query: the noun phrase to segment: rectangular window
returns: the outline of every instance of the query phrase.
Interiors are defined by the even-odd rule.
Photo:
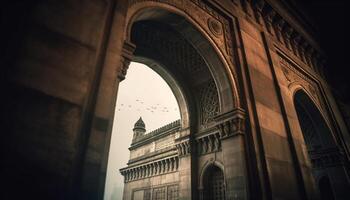
[[[167,195],[168,196],[167,200],[178,200],[179,198],[178,189],[178,185],[171,185],[173,186],[168,186]]]
[[[162,187],[158,188],[155,188],[153,191],[153,196],[152,194],[153,198],[151,199],[156,200],[166,200],[166,187]]]
[[[151,189],[145,189],[144,191],[144,195],[143,200],[151,200]]]

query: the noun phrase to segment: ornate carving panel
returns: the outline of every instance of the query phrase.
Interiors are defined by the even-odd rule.
[[[127,71],[128,68],[133,55],[133,53],[135,49],[135,45],[129,42],[124,42],[122,51],[121,64],[121,65],[118,70],[118,75],[117,75],[121,82],[123,79],[124,81]]]
[[[200,99],[200,115],[201,125],[206,124],[213,121],[214,117],[218,114],[219,110],[219,101],[216,87],[214,82],[210,81],[203,87],[201,89],[199,93]]]
[[[178,155],[181,156],[186,156],[190,154],[191,152],[191,148],[189,140],[185,140],[187,141],[183,141],[175,145],[178,151]]]
[[[245,115],[244,111],[240,109],[237,109],[230,112],[226,113],[225,113],[214,118],[217,123],[217,127],[219,131],[220,138],[223,139],[233,136],[240,135],[244,134],[245,130]]]
[[[210,153],[215,152],[221,150],[221,142],[219,133],[216,133],[212,134],[202,137],[196,139],[197,149],[197,151],[198,155]]]
[[[337,148],[331,148],[322,150],[314,151],[309,151],[310,157],[312,164],[313,168],[320,169],[328,168],[336,166],[340,166],[344,164],[346,161],[346,157],[344,153]]]
[[[184,37],[174,30],[170,28],[159,23],[153,22],[144,22],[141,24],[135,25],[133,31],[132,37],[132,41],[136,44],[138,48],[143,48],[153,52],[152,56],[158,56],[153,59],[158,59],[170,65],[166,67],[173,67],[172,71],[179,70],[184,76],[191,77],[195,74],[202,71],[210,75],[210,73],[207,68],[204,59],[200,56],[196,50]]]

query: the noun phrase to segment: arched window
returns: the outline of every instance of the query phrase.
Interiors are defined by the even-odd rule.
[[[223,171],[220,168],[216,166],[212,166],[207,169],[205,174],[204,177],[204,184],[203,199],[206,200],[224,200],[225,198],[225,184]]]
[[[343,163],[340,161],[343,159],[341,152],[338,148],[330,128],[328,126],[320,111],[308,95],[304,91],[300,90],[295,93],[294,99],[294,103],[299,122],[312,166],[312,174],[317,177],[321,174],[326,174],[328,175],[321,178],[317,185],[319,191],[321,195],[321,199],[335,199],[339,197],[342,198],[348,196],[348,192],[349,184]],[[331,181],[336,180],[338,181]]]

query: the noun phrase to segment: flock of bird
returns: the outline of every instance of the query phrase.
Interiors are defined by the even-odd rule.
[[[136,103],[130,103],[132,102],[126,103],[121,103],[118,105],[117,106],[118,111],[121,111],[126,110],[131,111],[131,110],[140,112],[141,111],[147,111],[151,113],[159,112],[166,113],[173,111],[178,111],[178,108],[172,108],[165,106],[162,105],[158,103],[157,104],[149,105],[143,101],[139,99],[135,99]]]

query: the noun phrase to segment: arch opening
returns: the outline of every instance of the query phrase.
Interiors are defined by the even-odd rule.
[[[322,197],[326,193],[325,195],[332,195],[328,198],[334,199],[343,198],[349,186],[349,183],[343,162],[343,155],[336,142],[331,130],[327,124],[320,111],[308,95],[303,90],[299,90],[295,93],[294,100],[294,104],[301,129],[312,167],[312,173],[318,189]],[[338,191],[333,193],[332,189],[333,188]]]
[[[124,178],[120,173],[116,173],[116,169],[123,168],[130,160],[154,153],[160,149],[167,148],[167,144],[156,143],[155,145],[146,145],[145,149],[128,151],[133,145],[144,139],[146,139],[161,127],[170,127],[167,129],[175,129],[180,126],[179,121],[181,114],[179,111],[179,106],[175,97],[174,91],[169,87],[169,83],[162,77],[166,77],[153,69],[153,67],[135,62],[131,62],[128,72],[128,76],[126,80],[121,83],[118,90],[118,99],[115,108],[115,115],[112,134],[106,179],[104,195],[105,199],[122,199],[124,183]]]
[[[224,174],[222,170],[222,169],[215,165],[208,166],[203,176],[203,186],[202,199],[205,200],[224,200],[225,198],[225,183]]]
[[[214,125],[213,120],[216,115],[230,111],[237,107],[237,100],[228,77],[223,63],[212,44],[208,40],[198,29],[195,25],[182,16],[161,8],[151,7],[153,8],[146,8],[138,12],[132,20],[128,30],[127,37],[136,47],[134,54],[136,60],[155,67],[155,70],[174,78],[172,83],[178,83],[173,87],[182,91],[184,103],[185,101],[187,106],[186,110],[179,101],[182,115],[182,124],[184,128],[191,127],[195,127],[196,132],[203,130],[210,126]],[[189,123],[191,118],[191,126]]]
[[[235,89],[235,84],[232,80],[232,74],[226,72],[228,67],[213,44],[201,30],[200,26],[179,13],[165,8],[147,7],[136,11],[131,9],[134,14],[129,14],[126,38],[127,42],[134,44],[136,48],[133,54],[133,60],[147,65],[156,72],[168,83],[178,102],[181,118],[181,126],[171,131],[166,130],[162,128],[148,139],[135,141],[129,149],[130,153],[140,151],[146,146],[171,143],[173,148],[165,149],[160,149],[151,153],[149,152],[141,156],[137,155],[128,161],[128,166],[119,170],[125,179],[124,194],[123,199],[132,199],[136,196],[142,199],[148,198],[145,194],[165,196],[175,196],[181,199],[197,199],[197,173],[192,173],[197,167],[197,159],[191,149],[195,149],[196,138],[205,133],[213,134],[213,130],[217,131],[218,122],[216,117],[225,113],[230,113],[237,108],[238,103]],[[222,186],[224,174],[222,170],[218,171],[214,168],[207,174],[218,181],[208,184]],[[154,186],[155,176],[167,176],[163,173],[171,174],[173,181],[166,181],[160,185]],[[212,187],[210,194],[215,196],[216,192]],[[220,193],[217,199],[222,199],[225,194]],[[214,136],[209,137],[214,142]],[[218,140],[219,134],[215,134]]]

